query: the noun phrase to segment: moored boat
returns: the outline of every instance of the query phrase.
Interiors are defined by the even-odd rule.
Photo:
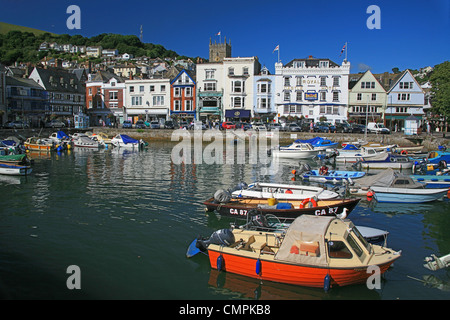
[[[81,136],[76,139],[73,140],[73,144],[75,147],[82,148],[91,148],[98,149],[100,146],[99,142],[92,139],[87,136]]]
[[[259,279],[310,287],[322,287],[326,290],[332,287],[364,283],[372,274],[367,268],[377,266],[381,274],[387,271],[390,265],[401,256],[401,253],[381,246],[368,243],[350,220],[331,217],[303,215],[295,219],[285,232],[269,232],[240,229],[226,229],[215,237],[211,236],[206,248],[200,240],[192,242],[190,248],[197,247],[208,254],[211,268]],[[187,256],[191,256],[189,249]]]
[[[415,181],[421,182],[426,184],[426,188],[449,188],[450,186],[450,176],[447,172],[447,174],[441,175],[410,175],[411,178]]]
[[[208,211],[215,211],[222,215],[241,219],[245,219],[250,215],[255,212],[267,215],[268,214],[284,218],[294,218],[304,214],[311,215],[343,216],[347,216],[356,206],[361,199],[343,199],[321,200],[316,200],[313,198],[309,198],[302,200],[293,200],[275,201],[267,199],[255,198],[243,198],[231,199],[227,202],[219,202],[214,197],[207,200],[203,203]]]
[[[26,154],[19,154],[17,155],[12,155],[0,156],[0,174],[9,175],[29,175],[32,171],[31,162],[29,158],[28,158]]]
[[[383,151],[379,152],[376,149],[363,147],[360,149],[358,149],[351,145],[347,145],[346,147],[339,150],[338,149],[338,154],[336,157],[336,162],[347,163],[354,163],[359,162],[361,158],[368,159],[379,156],[380,154],[385,153],[387,152]]]
[[[320,137],[304,140],[300,140],[300,139],[295,140],[295,143],[310,143],[315,150],[320,150],[333,149],[338,147],[340,143],[331,140]]]
[[[367,169],[384,169],[389,168],[401,170],[406,169],[411,169],[415,161],[409,158],[410,157],[400,155],[396,155],[389,153],[384,152],[369,158],[363,157],[359,161],[362,168]]]
[[[442,200],[447,194],[449,190],[448,188],[425,188],[424,186],[416,188],[388,187],[371,186],[373,193],[374,198],[379,202],[400,203],[422,203],[434,201],[438,200]]]
[[[280,184],[272,183],[256,182],[248,185],[245,185],[231,193],[231,196],[235,198],[239,197],[262,198],[269,198],[293,200],[303,200],[309,198],[316,198],[319,200],[326,200],[338,198],[340,194],[320,187],[289,184]]]
[[[145,143],[142,139],[140,140],[135,139],[123,134],[119,134],[112,138],[111,140],[111,144],[116,147],[121,148],[134,149],[138,150],[142,149],[145,145]]]
[[[350,182],[356,179],[363,178],[366,174],[366,172],[360,171],[333,170],[328,170],[328,168],[324,170],[319,169],[311,170],[305,172],[301,172],[299,175],[302,179],[313,182],[326,183],[330,183],[337,184],[345,182]]]
[[[57,145],[53,141],[48,138],[30,137],[24,143],[25,148],[28,150],[33,151],[46,152],[50,152],[53,150],[55,150]]]
[[[294,142],[287,146],[281,146],[278,148],[272,150],[271,152],[274,157],[282,158],[301,159],[311,159],[320,153],[320,150],[314,148],[311,144],[307,143],[302,143]]]

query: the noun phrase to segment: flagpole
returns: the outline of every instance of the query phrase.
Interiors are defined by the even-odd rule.
[[[278,64],[280,61],[280,50],[278,46]]]
[[[346,41],[345,48],[345,60],[347,63],[347,56],[348,44]]]

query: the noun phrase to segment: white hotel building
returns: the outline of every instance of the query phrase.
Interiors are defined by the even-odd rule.
[[[170,79],[166,78],[148,79],[126,80],[125,85],[124,109],[125,118],[135,118],[135,122],[139,116],[146,120],[159,120],[164,119],[163,121],[169,119],[170,101]]]
[[[348,79],[350,71],[350,63],[344,60],[341,66],[328,59],[318,59],[311,56],[305,59],[295,59],[285,65],[280,62],[275,64],[275,73],[276,77],[275,88],[275,102],[278,113],[277,117],[288,116],[304,117],[308,119],[312,119],[317,122],[325,118],[327,122],[339,122],[347,120],[348,96]]]

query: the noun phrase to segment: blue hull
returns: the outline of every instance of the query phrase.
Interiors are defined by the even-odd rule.
[[[427,188],[419,189],[424,191],[420,193],[414,191],[415,189],[410,190],[406,190],[402,188],[389,188],[371,187],[374,192],[374,197],[377,201],[381,203],[385,202],[392,203],[424,203],[443,199],[447,195],[448,189],[428,189]]]
[[[410,175],[410,177],[414,180],[422,183],[426,183],[426,188],[446,188],[450,187],[450,176],[446,175],[442,176],[430,175]]]
[[[356,171],[344,171],[330,170],[327,175],[320,175],[318,170],[312,170],[301,175],[304,180],[327,182],[341,182],[346,181],[350,179],[357,179],[365,176],[367,173],[360,171],[354,172]]]

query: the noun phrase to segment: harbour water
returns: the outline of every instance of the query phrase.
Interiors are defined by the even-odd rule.
[[[229,188],[240,182],[269,181],[285,183],[291,181],[291,171],[296,163],[281,163],[277,175],[263,175],[261,166],[250,164],[173,164],[171,160],[172,143],[150,143],[147,151],[133,152],[114,149],[104,150],[76,150],[59,154],[32,156],[35,160],[33,172],[29,177],[0,177],[0,298],[5,299],[146,299],[157,300],[274,299],[325,299],[412,300],[421,299],[444,300],[450,299],[450,270],[431,271],[423,267],[424,258],[433,254],[440,256],[450,253],[450,204],[448,200],[422,205],[388,205],[362,201],[349,216],[355,224],[389,230],[388,246],[402,251],[402,256],[383,277],[380,289],[369,290],[365,285],[334,288],[326,294],[321,288],[314,289],[261,281],[211,270],[207,256],[200,254],[188,260],[185,255],[189,243],[198,235],[207,236],[217,229],[227,227],[233,220],[222,218],[212,213],[205,213],[202,202],[220,188]],[[80,267],[81,289],[67,289],[67,268],[73,265]]]

